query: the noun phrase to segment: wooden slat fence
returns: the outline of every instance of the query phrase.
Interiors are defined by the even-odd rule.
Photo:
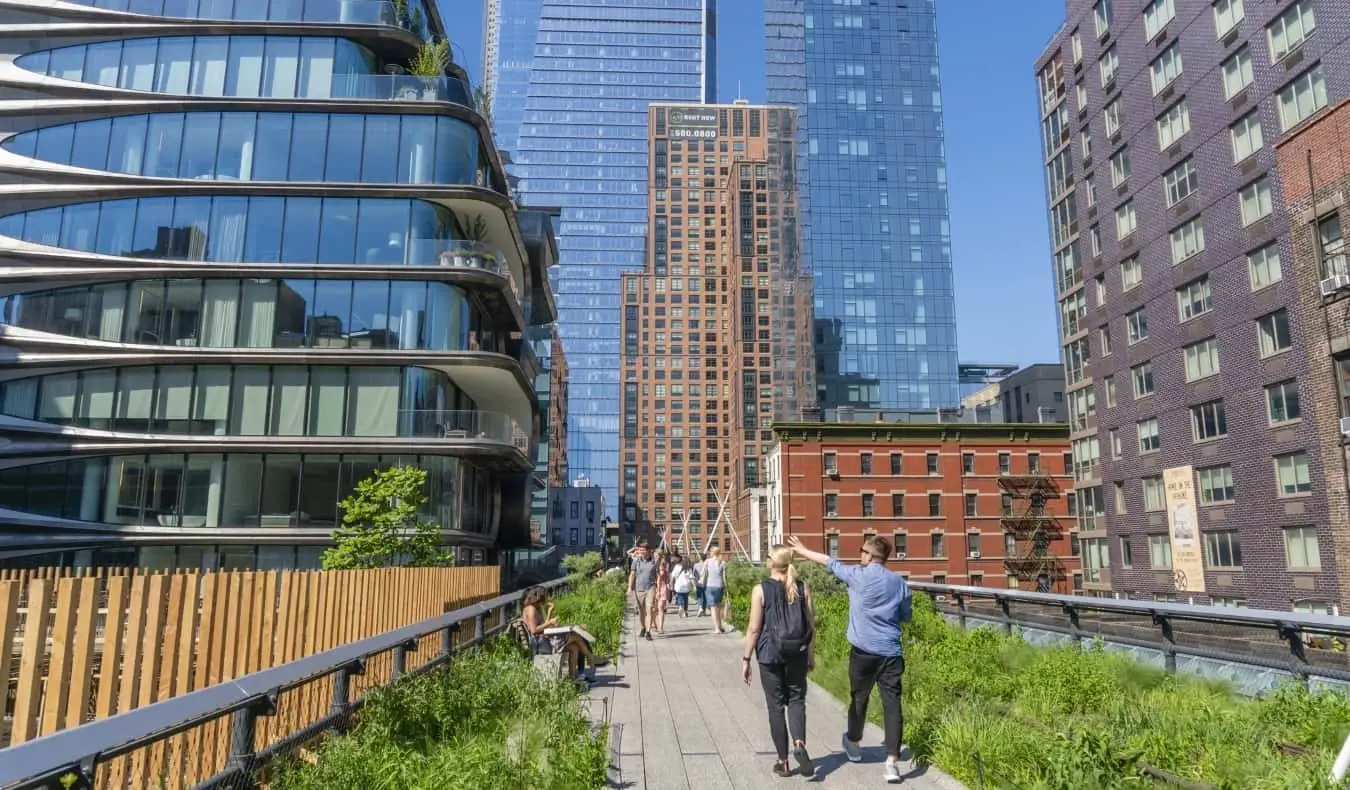
[[[6,680],[0,748],[231,679],[444,613],[498,595],[500,572],[496,566],[456,568],[396,568],[361,571],[310,571],[171,573],[126,570],[74,571],[67,569],[0,571],[0,679]],[[228,752],[229,716],[112,761],[98,771],[98,788],[187,786],[222,769]],[[259,721],[258,743],[261,747],[325,714],[330,704],[331,678],[323,678],[282,694],[277,715]],[[392,676],[392,655],[369,662],[366,676],[355,679],[354,696]],[[408,659],[409,667],[427,661],[439,648],[439,642],[428,637]]]

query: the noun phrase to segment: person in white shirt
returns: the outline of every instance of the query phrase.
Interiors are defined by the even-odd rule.
[[[674,555],[671,573],[671,582],[674,593],[676,605],[680,612],[681,617],[689,617],[688,606],[690,593],[694,591],[698,577],[698,573],[693,566],[686,564],[681,555]]]
[[[706,591],[704,585],[704,571],[706,564],[706,558],[700,558],[698,562],[694,564],[693,568],[695,572],[696,580],[695,585],[696,599],[699,606],[698,616],[706,616],[708,612],[706,598]]]

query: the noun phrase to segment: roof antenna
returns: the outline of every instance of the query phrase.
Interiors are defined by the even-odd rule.
[[[741,86],[742,85],[741,80],[738,80],[737,85],[737,99],[740,100],[744,98],[742,93]]]

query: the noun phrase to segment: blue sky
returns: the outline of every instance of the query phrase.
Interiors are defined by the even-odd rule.
[[[960,353],[962,360],[1019,364],[1059,361],[1054,299],[1035,92],[1034,61],[1063,21],[1064,0],[938,0],[940,51],[943,86]],[[756,102],[764,98],[762,0],[719,0],[719,96],[726,101],[740,96]],[[455,58],[479,81],[482,55],[482,0],[438,0],[455,44]]]

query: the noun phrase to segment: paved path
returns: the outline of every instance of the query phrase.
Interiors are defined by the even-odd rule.
[[[711,618],[667,616],[665,635],[656,635],[653,641],[636,639],[636,615],[629,611],[620,661],[602,671],[591,695],[609,707],[617,769],[612,786],[638,790],[776,790],[800,781],[848,790],[886,786],[882,774],[881,731],[869,723],[864,740],[864,763],[847,763],[838,745],[846,724],[843,705],[813,683],[807,697],[808,746],[817,770],[813,780],[779,778],[771,772],[776,755],[769,735],[764,697],[757,677],[747,686],[740,679],[741,633],[718,635],[711,633]],[[907,776],[901,787],[928,790],[965,790],[961,784],[932,767],[903,765]],[[593,707],[593,716],[601,712],[599,705]]]

